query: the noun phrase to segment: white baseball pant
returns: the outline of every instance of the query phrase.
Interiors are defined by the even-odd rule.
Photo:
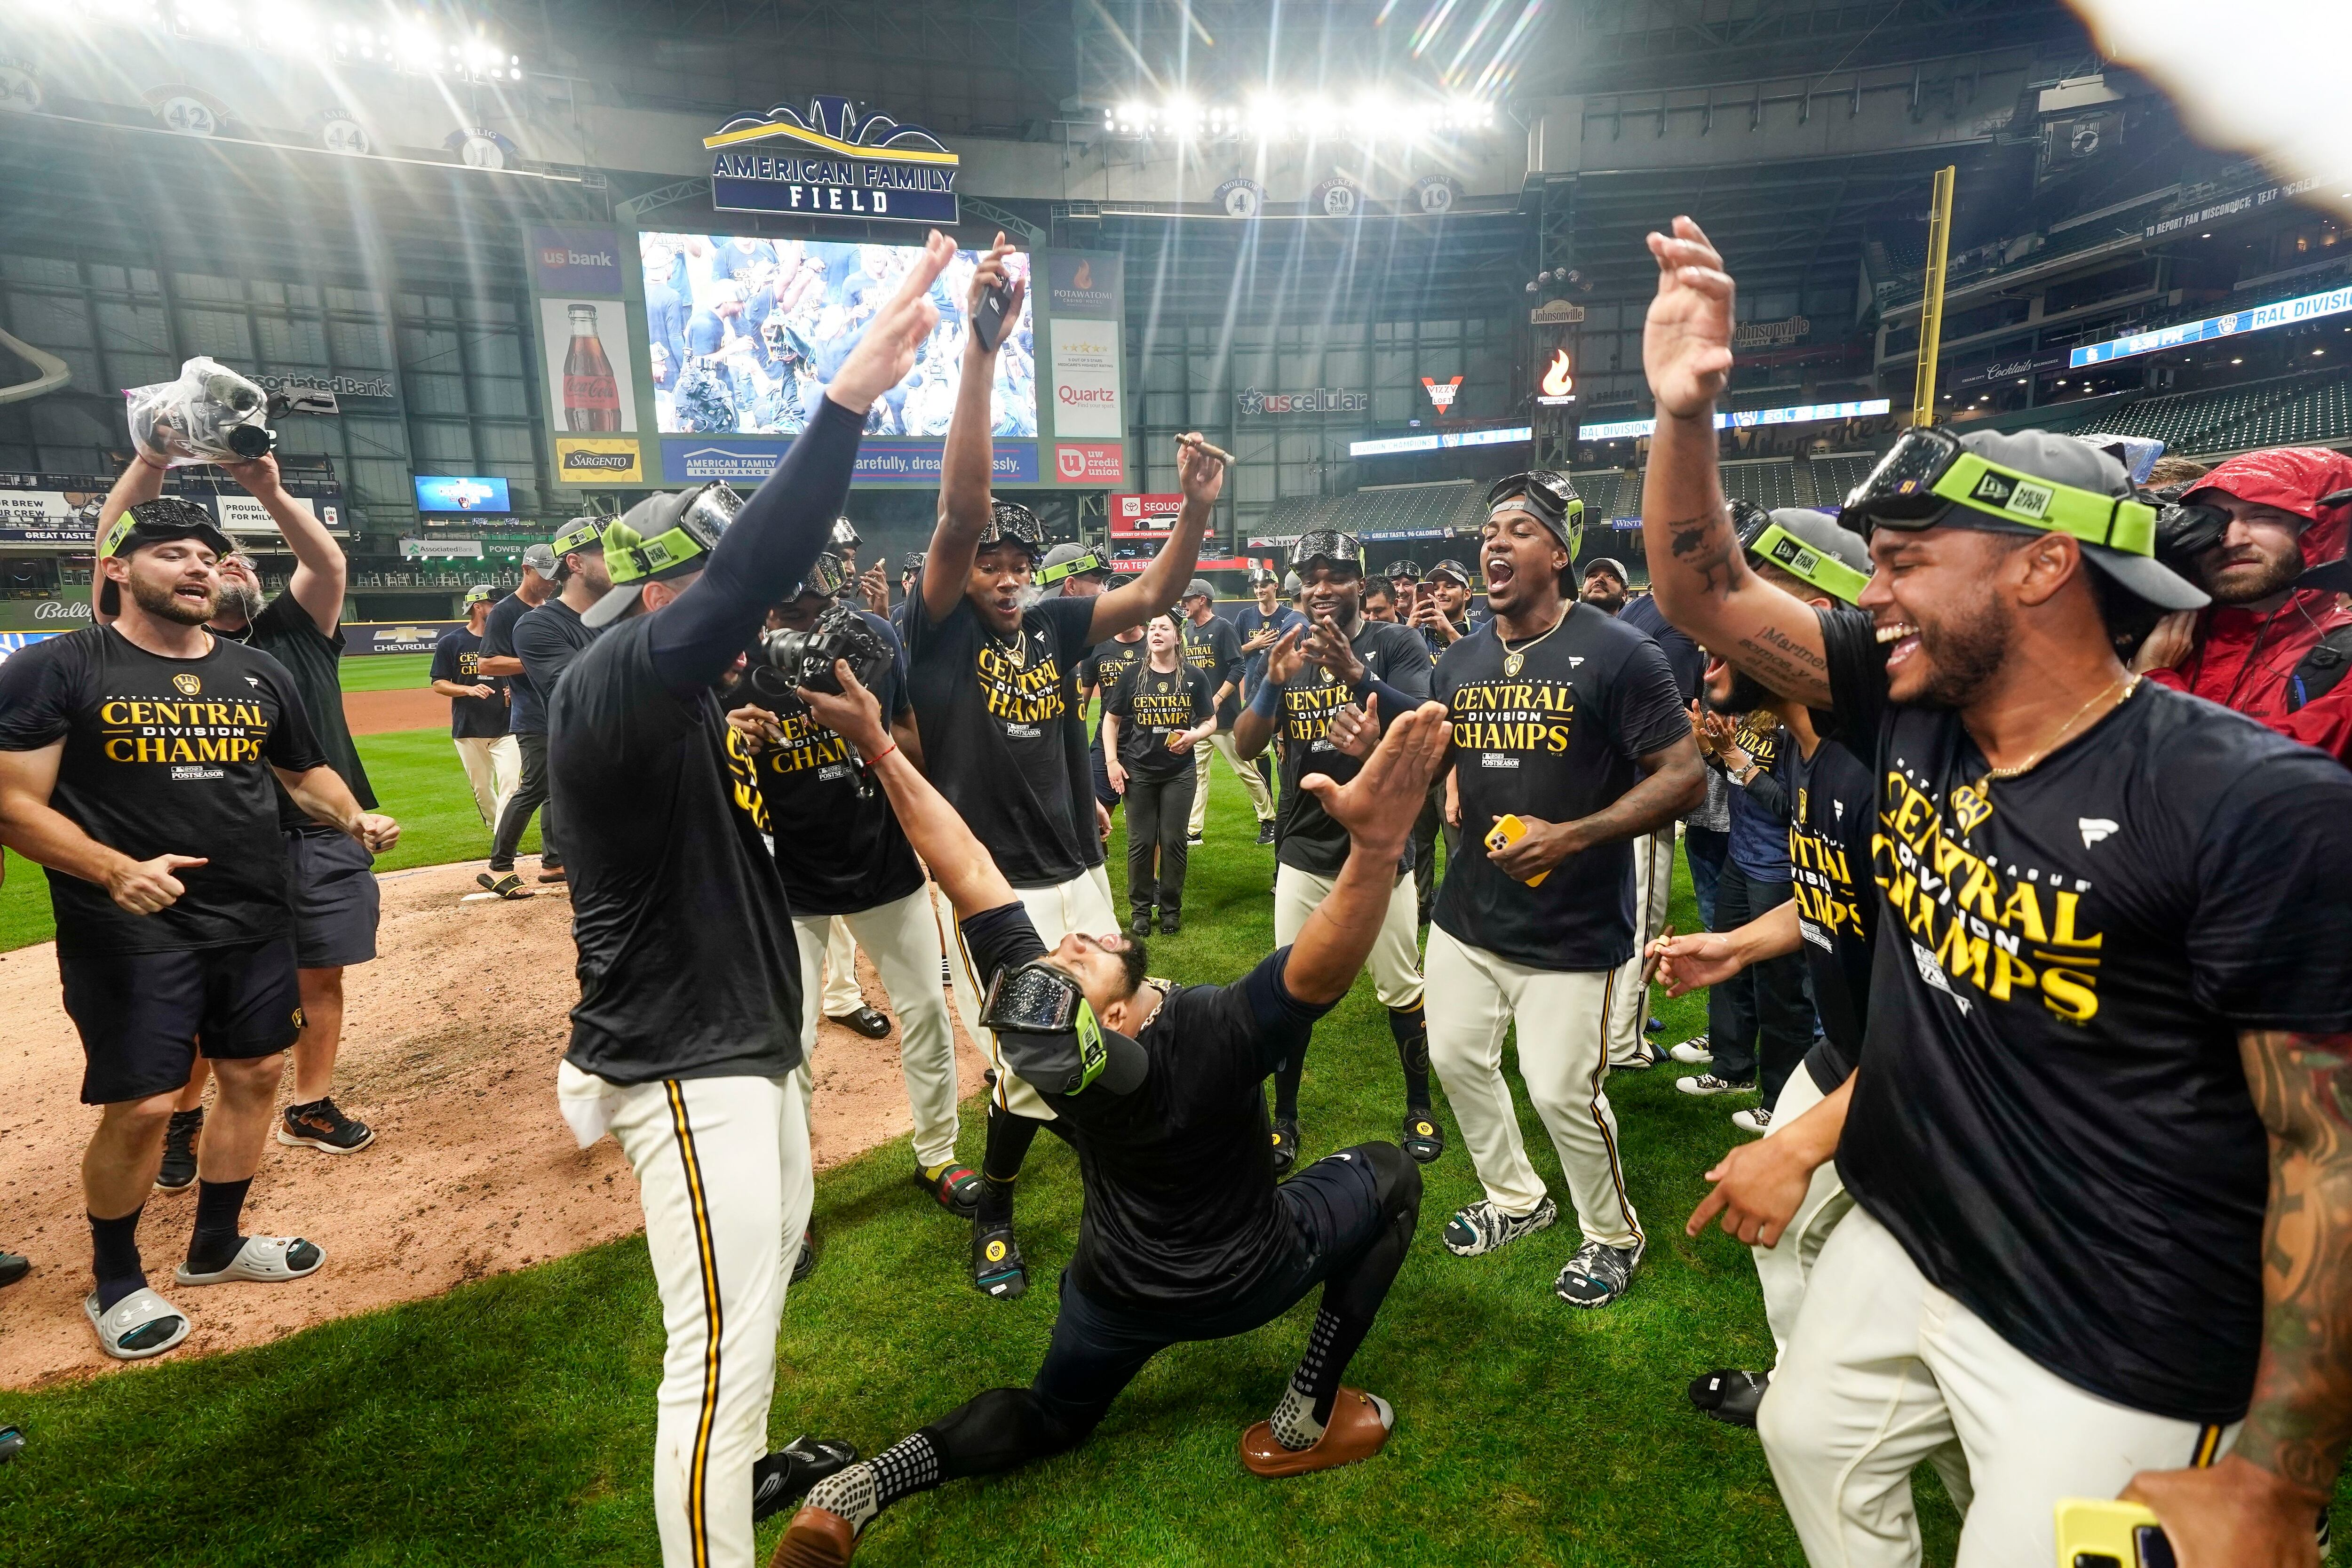
[[[1222,756],[1244,784],[1259,824],[1271,821],[1276,813],[1273,796],[1254,762],[1244,762],[1238,754],[1232,731],[1224,729],[1213,734],[1207,746],[1194,745],[1196,789],[1188,826],[1189,837],[1201,837],[1204,827],[1210,786],[1211,750]]]
[[[816,1039],[819,953],[832,973],[844,938],[852,931],[871,957],[898,1024],[902,1071],[914,1123],[914,1153],[926,1169],[951,1160],[959,1133],[957,1074],[951,1024],[940,980],[940,938],[927,890],[920,889],[904,897],[845,917],[794,917],[802,961],[804,1041]],[[805,1059],[799,1073],[804,1106],[813,1091],[813,1061]],[[829,994],[824,1004],[827,1016],[836,1016]]]
[[[1365,965],[1373,977],[1379,1001],[1392,1010],[1410,1009],[1423,1001],[1423,988],[1416,936],[1417,910],[1415,885],[1409,875],[1395,882],[1381,929]],[[1311,874],[1286,863],[1278,865],[1274,892],[1275,941],[1277,947],[1294,942],[1310,914],[1329,893],[1337,879]]]
[[[793,1078],[728,1077],[617,1085],[563,1063],[559,1069],[559,1107],[583,1148],[610,1130],[637,1176],[667,1341],[658,1393],[654,1467],[655,1508],[665,1568],[752,1568],[751,1468],[766,1450],[779,1325],[791,1269],[814,1205],[813,1173],[803,1096]]]
[[[1607,1073],[1602,1028],[1617,972],[1549,971],[1525,965],[1459,941],[1434,924],[1428,937],[1428,1027],[1431,1056],[1487,1197],[1507,1214],[1524,1216],[1543,1203],[1546,1187],[1528,1159],[1515,1107],[1500,1068],[1506,1034],[1516,1020],[1519,1068],[1537,1112],[1551,1138],[1583,1237],[1616,1247],[1636,1247],[1645,1238],[1627,1189],[1616,1119],[1604,1089]]]
[[[853,1014],[866,1005],[856,973],[856,942],[845,917],[832,917],[823,943],[822,981],[823,1015],[827,1018],[837,1018]],[[807,982],[806,966],[803,963],[804,994],[814,988]],[[814,1040],[813,1024],[803,1038]]]
[[[1649,1016],[1649,986],[1642,980],[1643,951],[1662,933],[1667,922],[1671,900],[1676,829],[1673,823],[1657,831],[1633,839],[1636,945],[1634,954],[1618,971],[1607,1026],[1607,1054],[1612,1065],[1622,1065],[1633,1060],[1643,1043]]]
[[[2054,1504],[2063,1498],[2113,1499],[2137,1471],[2207,1465],[2226,1452],[2237,1431],[2130,1410],[2072,1385],[2019,1352],[1959,1301],[1927,1282],[1897,1241],[1866,1209],[1857,1208],[1839,1222],[1822,1248],[1796,1328],[1759,1410],[1759,1431],[1784,1501],[1812,1568],[1913,1568],[1922,1557],[1910,1479],[1915,1465],[1958,1440],[1972,1483],[1955,1568],[2015,1568],[2055,1561]]]
[[[1804,1198],[1773,1247],[1751,1247],[1778,1360],[1786,1356],[1807,1291],[1809,1280],[1830,1233],[1854,1205],[1832,1160],[1823,1162],[1813,1173]],[[1808,1068],[1801,1065],[1790,1077],[1773,1108],[1767,1137],[1778,1132],[1820,1103],[1824,1097]]]
[[[495,737],[464,737],[452,739],[486,826],[494,828],[520,779],[520,753],[518,742],[512,734]]]
[[[950,954],[956,1005],[971,1037],[989,1054],[995,1074],[992,1100],[1009,1110],[1036,1120],[1053,1120],[1055,1113],[1028,1084],[1010,1073],[992,1033],[979,1026],[980,999],[983,992],[968,949],[962,942],[952,907],[933,883],[940,930],[953,941]],[[1098,866],[1055,886],[1014,889],[1042,942],[1050,949],[1073,931],[1091,935],[1118,931],[1120,926],[1108,894],[1107,875]]]

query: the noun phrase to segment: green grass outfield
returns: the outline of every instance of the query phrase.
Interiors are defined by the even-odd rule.
[[[1684,1384],[1713,1365],[1765,1362],[1770,1346],[1748,1252],[1717,1233],[1694,1243],[1679,1233],[1738,1103],[1685,1098],[1655,1072],[1612,1079],[1634,1198],[1654,1239],[1629,1296],[1610,1310],[1580,1314],[1552,1298],[1550,1281],[1577,1242],[1571,1222],[1482,1260],[1454,1259],[1437,1242],[1445,1214],[1478,1195],[1460,1139],[1433,1168],[1413,1252],[1349,1378],[1396,1401],[1401,1425],[1382,1457],[1329,1475],[1269,1484],[1248,1476],[1235,1454],[1240,1431],[1269,1411],[1305,1342],[1312,1304],[1245,1338],[1171,1350],[1147,1368],[1086,1447],[1021,1474],[947,1487],[895,1509],[868,1533],[858,1560],[870,1564],[1783,1564],[1801,1561],[1755,1437],[1691,1413]],[[12,1564],[646,1564],[657,1560],[647,1468],[663,1333],[642,1240],[632,1239],[230,1355],[162,1363],[36,1394],[0,1394],[0,1418],[27,1427],[26,1453],[0,1469],[0,1560]],[[1035,1286],[1020,1303],[988,1302],[966,1284],[967,1234],[911,1185],[903,1139],[818,1181],[819,1270],[787,1306],[772,1433],[845,1436],[870,1453],[987,1386],[1027,1381],[1048,1340],[1056,1274],[1075,1246],[1080,1194],[1073,1157],[1045,1138],[1022,1180],[1021,1226]],[[1217,763],[1209,845],[1193,856],[1184,934],[1154,945],[1152,970],[1191,982],[1235,978],[1270,950],[1271,850],[1256,849],[1239,784]],[[1401,1094],[1384,1016],[1364,980],[1318,1031],[1301,1100],[1308,1154],[1397,1133]],[[425,731],[362,742],[387,804],[410,825],[396,865],[480,854],[482,838],[445,735]],[[1949,1562],[1954,1521],[1939,1500],[1927,1510],[1932,1561]],[[1538,1169],[1556,1183],[1556,1162],[1521,1093],[1524,1130]],[[1696,999],[1668,1006],[1672,1038],[1703,1026]],[[1685,879],[1677,878],[1676,929],[1696,925]],[[961,1152],[978,1161],[981,1119],[968,1114]],[[552,1117],[551,1083],[516,1114]]]

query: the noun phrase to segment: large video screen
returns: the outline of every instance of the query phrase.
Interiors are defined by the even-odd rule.
[[[645,231],[639,234],[658,426],[665,433],[794,434],[801,431],[832,378],[919,254],[920,247]],[[966,332],[965,302],[980,253],[960,250],[931,292],[941,319],[908,375],[868,413],[868,434],[937,438],[948,433]],[[1033,318],[1025,292],[1019,320],[998,357],[992,406],[995,436],[1035,437],[1037,426]],[[1012,257],[1016,276],[1027,277],[1028,256]]]

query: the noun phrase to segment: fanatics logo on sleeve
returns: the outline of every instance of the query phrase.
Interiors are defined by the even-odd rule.
[[[2078,828],[2085,847],[2094,847],[2118,831],[2119,825],[2112,819],[2084,817],[2078,819]]]

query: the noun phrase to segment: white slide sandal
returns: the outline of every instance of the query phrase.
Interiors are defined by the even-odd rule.
[[[300,1237],[247,1237],[236,1257],[222,1269],[201,1273],[192,1270],[184,1261],[175,1268],[174,1278],[181,1286],[201,1286],[242,1281],[274,1283],[297,1279],[316,1272],[325,1262],[324,1249]]]
[[[186,1316],[149,1288],[142,1287],[119,1300],[113,1308],[100,1313],[95,1293],[85,1298],[85,1312],[106,1354],[124,1362],[146,1359],[166,1352],[185,1339],[191,1329]],[[161,1337],[138,1344],[130,1343],[145,1331],[166,1323],[175,1325]]]

